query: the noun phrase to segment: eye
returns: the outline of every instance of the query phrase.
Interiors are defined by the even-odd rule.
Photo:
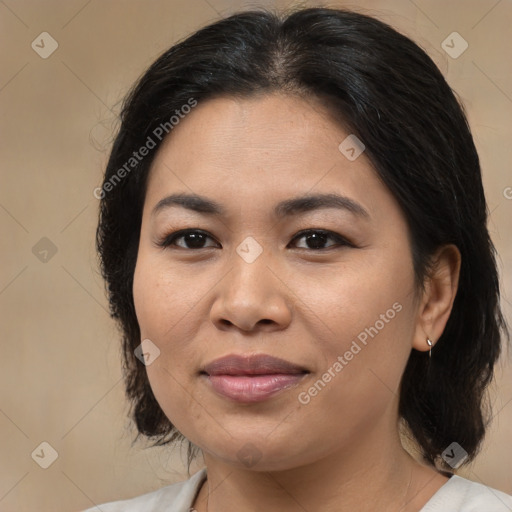
[[[339,234],[330,231],[314,229],[310,229],[299,232],[292,240],[292,242],[302,239],[306,239],[306,245],[312,245],[312,247],[299,247],[300,249],[321,250],[328,249],[337,245],[354,247],[355,246]],[[335,240],[336,243],[326,247],[322,247],[328,239]]]
[[[194,230],[190,229],[188,230],[181,230],[170,234],[157,242],[157,246],[165,248],[173,245],[185,249],[202,249],[214,246],[205,246],[204,244],[205,240],[212,237],[205,232],[200,230]],[[180,240],[182,239],[185,245],[175,243]]]

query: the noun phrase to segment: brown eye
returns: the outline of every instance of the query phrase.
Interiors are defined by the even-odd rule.
[[[156,243],[160,247],[167,247],[174,246],[185,249],[199,249],[208,248],[214,246],[205,246],[206,239],[213,239],[210,235],[203,231],[199,230],[180,230],[164,237],[164,238]],[[181,239],[182,243],[176,243]]]
[[[315,230],[311,229],[309,230],[303,231],[296,235],[292,241],[293,242],[301,239],[305,239],[306,247],[298,247],[313,250],[321,250],[328,249],[337,245],[354,247],[353,245],[344,238],[336,233],[324,230]],[[324,247],[329,239],[335,241],[335,243],[328,246],[329,247]]]

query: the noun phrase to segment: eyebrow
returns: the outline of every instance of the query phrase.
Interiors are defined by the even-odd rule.
[[[280,219],[319,209],[334,208],[348,211],[358,217],[367,220],[371,218],[367,210],[359,203],[348,197],[332,193],[328,194],[318,194],[301,196],[285,200],[277,204],[274,209],[274,215]],[[181,193],[167,196],[159,201],[153,209],[152,216],[169,207],[178,206],[192,211],[210,216],[218,217],[226,215],[226,209],[219,203],[211,199],[195,194]]]

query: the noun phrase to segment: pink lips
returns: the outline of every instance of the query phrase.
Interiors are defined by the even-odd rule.
[[[235,401],[249,403],[264,401],[279,392],[296,385],[309,372],[304,368],[284,360],[263,354],[251,356],[244,356],[233,354],[216,360],[206,365],[202,372],[214,390],[221,395]]]

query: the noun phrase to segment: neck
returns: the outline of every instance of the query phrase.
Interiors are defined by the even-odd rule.
[[[433,469],[419,464],[403,449],[397,431],[385,443],[376,427],[370,436],[366,433],[364,442],[355,442],[311,463],[285,470],[273,471],[257,471],[233,466],[205,454],[204,457],[208,473],[207,485],[202,488],[195,505],[196,512],[227,512],[243,510],[249,512],[264,510],[271,512],[290,512],[298,510],[321,510],[325,512],[347,512],[355,510],[359,512],[372,512],[376,510],[383,512],[417,512],[448,479]]]

